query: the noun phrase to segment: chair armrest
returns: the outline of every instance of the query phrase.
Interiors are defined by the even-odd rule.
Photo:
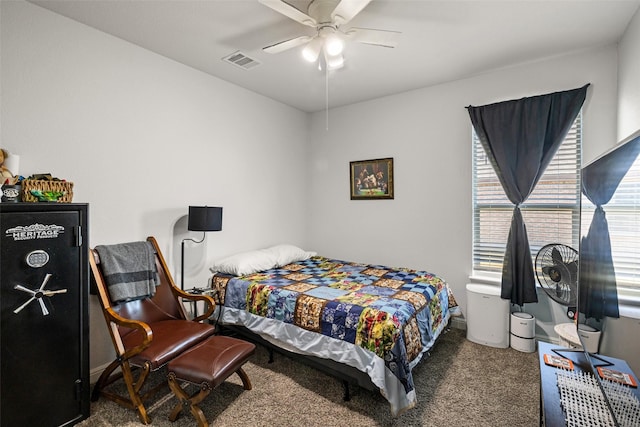
[[[134,356],[140,353],[150,346],[153,339],[153,333],[151,328],[147,323],[140,321],[125,318],[119,315],[111,308],[107,308],[104,312],[109,323],[113,323],[117,326],[140,330],[143,335],[143,339],[142,343],[130,349],[124,349],[124,352],[118,356],[125,360],[129,359]]]
[[[191,320],[197,322],[208,319],[213,313],[215,309],[215,300],[211,296],[199,294],[192,294],[177,288],[174,288],[174,292],[180,297],[197,303],[197,301],[203,301],[207,306],[207,308],[203,314]]]

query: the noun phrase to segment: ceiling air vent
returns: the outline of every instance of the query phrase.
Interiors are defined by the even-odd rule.
[[[239,51],[237,51],[221,59],[223,60],[246,70],[253,68],[261,64],[260,62],[252,58],[251,58]]]

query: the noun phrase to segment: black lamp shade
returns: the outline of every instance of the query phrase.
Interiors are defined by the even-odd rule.
[[[222,228],[222,215],[223,207],[195,206],[189,206],[188,225],[188,230],[193,231],[201,231],[205,232],[212,231],[220,231]]]

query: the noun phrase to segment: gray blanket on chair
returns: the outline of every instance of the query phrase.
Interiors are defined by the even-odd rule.
[[[154,247],[147,241],[120,244],[95,246],[95,249],[98,253],[103,274],[108,290],[111,301],[115,303],[140,299],[153,296],[159,281],[155,261]]]

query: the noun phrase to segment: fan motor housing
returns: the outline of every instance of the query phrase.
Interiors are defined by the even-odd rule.
[[[307,11],[308,11],[308,15],[315,19],[319,23],[330,23],[332,19],[331,15],[340,1],[338,0],[313,0],[309,5]]]

